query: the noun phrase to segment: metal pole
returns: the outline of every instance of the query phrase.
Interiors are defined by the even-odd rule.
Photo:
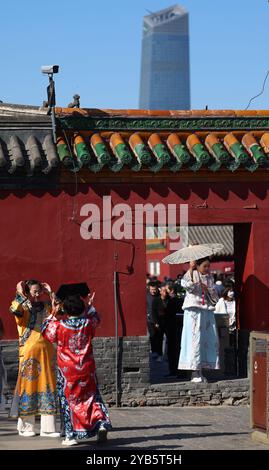
[[[55,107],[52,107],[51,113],[52,129],[53,136],[53,140],[55,144],[57,143],[56,128],[55,110]]]
[[[53,140],[55,144],[57,143],[56,128],[55,108],[56,103],[55,92],[55,84],[53,78],[53,74],[49,74],[49,92],[48,101],[49,109],[51,116],[52,126]]]
[[[116,398],[115,403],[116,401],[116,407],[118,407],[118,300],[117,296],[118,282],[118,275],[117,271],[114,271],[114,278],[113,282],[114,286],[114,304],[115,324],[115,380],[116,394]]]
[[[239,332],[238,328],[236,328],[235,345],[235,350],[236,368],[236,374],[238,378],[239,376]]]

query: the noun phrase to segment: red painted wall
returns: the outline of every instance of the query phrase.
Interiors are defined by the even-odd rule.
[[[239,287],[240,296],[239,300],[240,328],[252,330],[269,330],[269,285],[268,256],[269,223],[259,222],[255,222],[249,228],[248,232],[243,228],[238,227],[237,238],[238,238],[237,251],[240,255],[242,283]]]
[[[60,284],[69,281],[87,281],[92,290],[96,291],[95,304],[102,317],[102,322],[98,332],[98,336],[109,336],[114,335],[114,306],[113,273],[115,269],[122,272],[119,276],[119,334],[132,335],[141,335],[146,334],[145,293],[145,245],[143,240],[133,241],[135,252],[132,274],[128,274],[128,266],[132,264],[132,245],[118,241],[108,240],[83,240],[80,235],[80,227],[79,222],[84,219],[79,216],[79,208],[75,223],[71,220],[73,209],[73,197],[63,192],[52,194],[35,193],[24,195],[23,193],[9,194],[2,192],[0,207],[1,225],[0,244],[1,248],[0,257],[1,268],[0,273],[0,315],[3,320],[6,334],[5,338],[15,338],[17,334],[13,317],[9,312],[9,305],[15,293],[15,287],[18,281],[23,279],[36,278],[49,283],[56,290]],[[89,195],[80,193],[75,197],[78,207],[90,201]],[[114,253],[118,253],[118,262],[114,260]]]
[[[133,240],[134,254],[133,273],[129,275],[127,267],[132,263],[132,244],[107,240],[83,240],[80,235],[80,224],[84,218],[79,215],[81,205],[92,202],[102,206],[102,196],[111,194],[113,203],[127,203],[133,207],[135,203],[170,204],[189,203],[189,224],[242,224],[241,236],[248,224],[253,223],[252,242],[247,241],[247,258],[242,255],[239,239],[235,262],[243,265],[243,274],[242,303],[244,311],[240,316],[244,328],[261,329],[269,328],[268,306],[269,270],[269,231],[263,222],[269,221],[269,183],[182,183],[178,184],[154,183],[121,184],[101,183],[78,186],[78,193],[74,195],[74,185],[66,186],[65,190],[60,190],[50,193],[39,191],[25,192],[21,191],[11,192],[1,190],[0,214],[1,221],[0,244],[1,248],[0,259],[1,263],[0,280],[0,314],[4,321],[7,339],[16,337],[15,324],[8,311],[10,301],[13,297],[17,281],[31,277],[36,277],[51,283],[54,288],[66,281],[86,280],[96,292],[96,306],[102,314],[103,320],[99,335],[114,335],[114,323],[113,272],[116,268],[123,273],[119,275],[120,285],[120,334],[137,335],[146,334],[145,309],[145,279],[146,267],[145,240]],[[118,251],[118,263],[113,257]]]

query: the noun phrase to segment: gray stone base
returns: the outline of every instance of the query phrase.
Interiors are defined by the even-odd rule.
[[[200,406],[239,405],[249,403],[249,382],[247,378],[231,380],[218,380],[216,376],[214,383],[202,384],[194,384],[190,382],[177,381],[173,383],[162,383],[150,384],[149,355],[149,341],[147,336],[142,337],[130,337],[120,338],[118,342],[118,371],[116,376],[116,347],[115,338],[107,337],[95,338],[93,342],[95,360],[100,391],[106,403],[110,406],[116,406],[116,379],[118,384],[118,390],[117,401],[119,406]],[[6,389],[6,395],[9,403],[16,384],[18,364],[18,346],[17,341],[4,341],[1,346],[8,377],[8,383]]]
[[[94,354],[96,365],[98,382],[100,391],[107,403],[111,405],[116,405],[116,389],[117,387],[118,406],[121,402],[122,393],[130,393],[138,387],[144,390],[149,384],[150,379],[149,366],[149,341],[147,336],[119,338],[118,342],[117,365],[117,375],[116,372],[116,345],[115,338],[107,337],[94,338],[93,343]],[[18,368],[18,341],[3,341],[1,345],[4,362],[7,372],[7,383],[6,392],[9,402],[16,384]]]
[[[18,367],[18,341],[9,340],[11,341],[1,341],[0,345],[2,352],[5,368],[7,372],[7,390],[11,391],[15,389],[17,379]]]
[[[234,380],[224,380],[217,382],[204,384],[195,384],[190,382],[181,382],[158,384],[151,385],[144,389],[138,389],[131,393],[125,392],[122,396],[121,406],[126,406],[207,406],[230,405],[244,405],[249,403],[249,379],[236,379]]]
[[[116,375],[116,345],[115,338],[95,338],[93,342],[94,354],[96,365],[99,388],[106,402],[110,405],[116,405],[116,381],[118,385],[118,405],[120,405],[124,394],[128,393],[132,395],[137,389],[142,390],[149,386],[150,379],[149,360],[149,356],[150,348],[148,336],[130,337],[119,338],[118,345],[118,366]]]

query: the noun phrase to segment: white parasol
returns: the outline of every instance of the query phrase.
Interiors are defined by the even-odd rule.
[[[162,262],[166,264],[179,264],[204,258],[210,256],[214,255],[221,251],[225,247],[221,244],[215,243],[211,243],[209,244],[189,245],[189,246],[176,251],[165,257]]]

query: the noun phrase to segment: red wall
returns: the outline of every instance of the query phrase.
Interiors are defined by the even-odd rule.
[[[90,202],[102,205],[102,196],[111,194],[113,203],[128,203],[133,207],[135,203],[170,204],[189,203],[189,224],[241,224],[241,235],[238,239],[235,260],[236,265],[242,264],[242,308],[240,318],[245,328],[269,329],[268,307],[269,303],[269,234],[268,225],[263,223],[269,220],[269,183],[199,183],[191,184],[185,183],[139,183],[135,184],[117,183],[100,183],[78,186],[78,193],[74,195],[74,185],[66,186],[64,190],[51,193],[39,191],[26,192],[18,191],[12,193],[2,190],[0,208],[1,224],[0,241],[1,245],[0,314],[4,321],[7,338],[17,337],[14,322],[8,311],[10,302],[14,295],[16,283],[20,280],[35,277],[52,284],[55,290],[62,282],[86,280],[96,293],[96,306],[102,314],[103,320],[99,335],[114,335],[114,323],[113,271],[116,269],[124,273],[119,275],[120,287],[120,334],[137,335],[146,334],[145,289],[146,259],[145,250],[145,240],[131,240],[127,243],[110,240],[83,240],[80,235],[80,224],[84,218],[79,215],[81,205]],[[249,224],[253,224],[252,240],[246,240],[246,253],[242,251],[242,235]],[[132,262],[133,257],[133,274],[128,274],[128,267]],[[118,263],[113,257],[118,251]],[[76,213],[73,221],[72,216],[74,208]]]
[[[119,334],[132,335],[141,335],[146,334],[145,294],[145,245],[143,240],[133,241],[135,252],[133,264],[133,273],[129,275],[127,267],[132,264],[132,245],[118,241],[108,240],[83,240],[80,235],[80,227],[79,222],[84,219],[79,216],[80,205],[90,202],[90,194],[78,194],[75,199],[78,206],[77,222],[71,220],[73,208],[73,197],[66,193],[44,194],[36,193],[24,195],[23,193],[9,194],[0,193],[2,198],[0,205],[1,227],[0,241],[1,245],[0,262],[0,315],[3,320],[7,339],[17,337],[14,319],[9,312],[9,305],[15,293],[15,287],[18,281],[23,279],[36,278],[49,283],[56,290],[61,283],[69,281],[87,281],[92,290],[96,292],[95,305],[102,316],[102,322],[97,335],[106,336],[114,335],[114,306],[113,273],[115,269],[122,272],[119,276]],[[118,253],[118,262],[114,260],[114,253]]]
[[[240,286],[238,286],[238,292],[240,292],[239,303],[239,312],[240,328],[251,330],[269,330],[269,275],[268,264],[269,260],[268,253],[269,248],[268,244],[269,238],[269,223],[259,222],[255,222],[247,228],[242,226],[237,227],[235,232],[236,250],[239,260],[238,273],[241,278]]]

